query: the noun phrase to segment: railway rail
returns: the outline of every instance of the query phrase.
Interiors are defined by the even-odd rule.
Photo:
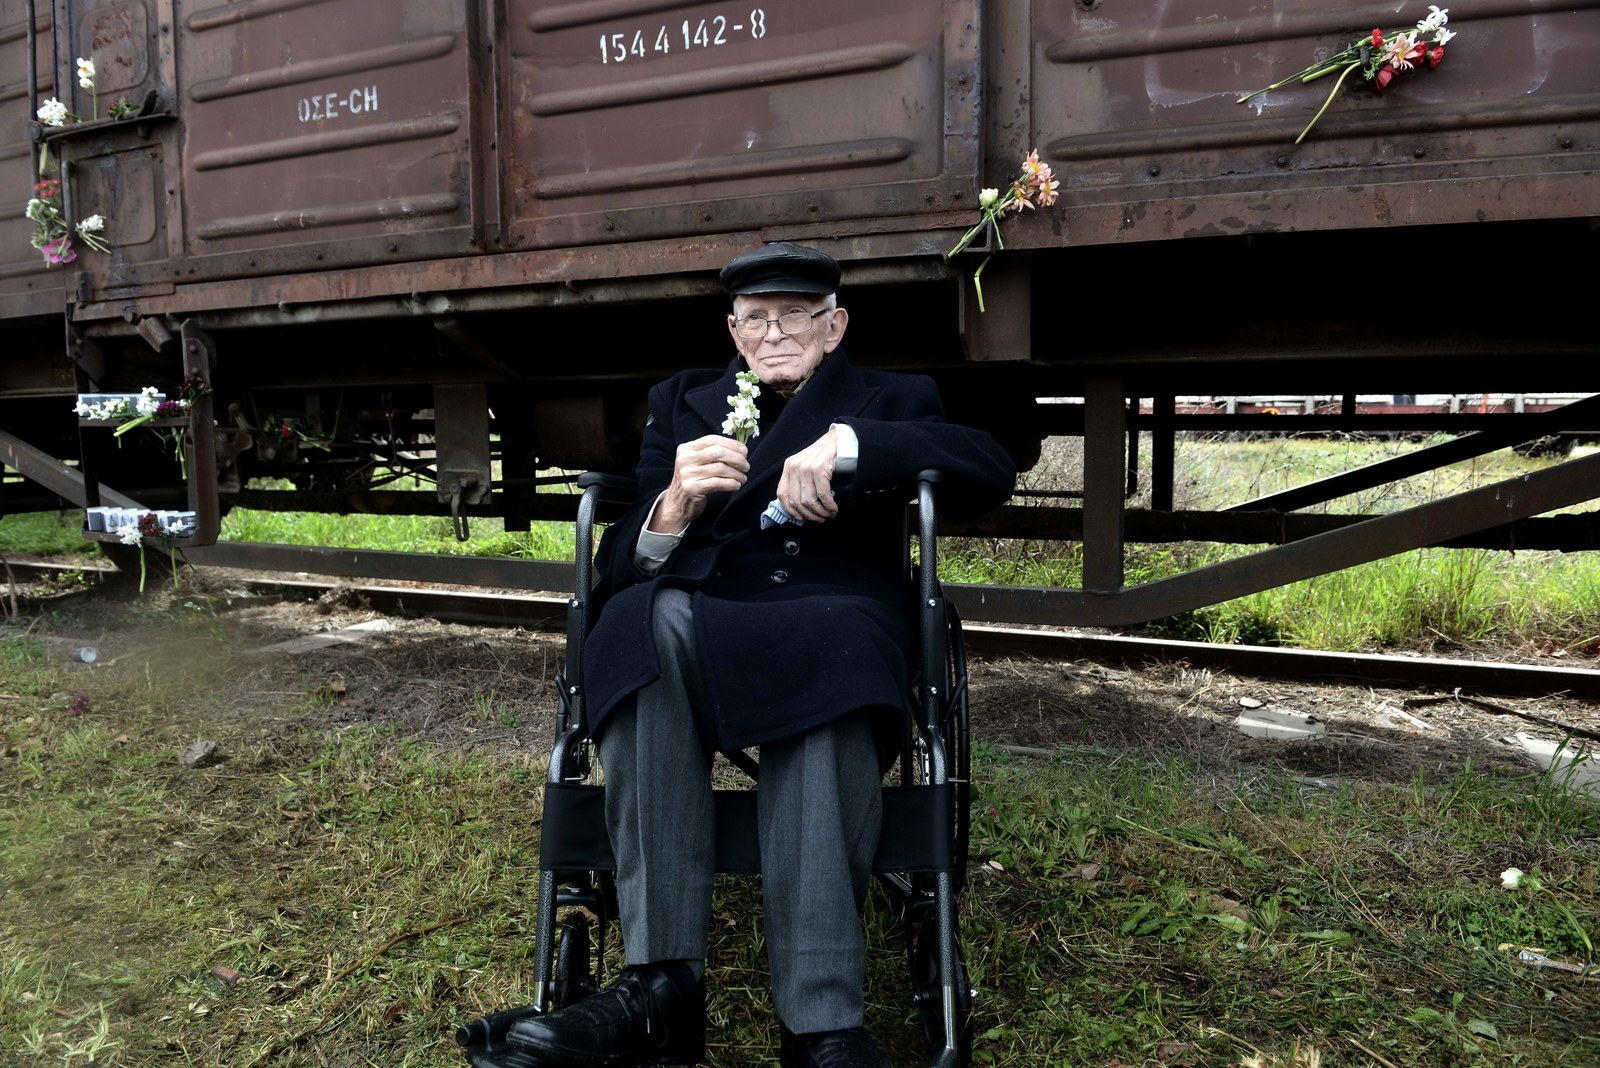
[[[1182,661],[1197,667],[1271,678],[1355,680],[1374,685],[1426,687],[1483,694],[1518,695],[1562,694],[1579,698],[1600,698],[1600,670],[1495,661],[1228,645],[1005,625],[1005,605],[1015,602],[1008,587],[950,584],[945,589],[963,616],[968,647],[974,655],[995,658],[1023,655],[1052,660],[1086,659],[1124,663]],[[380,613],[468,623],[548,629],[565,628],[571,567],[564,563],[234,543],[225,543],[186,554],[195,565],[248,570],[236,584],[256,595],[315,598],[341,587]],[[4,570],[13,583],[76,572],[97,585],[120,573],[116,569],[11,560]],[[485,574],[504,579],[498,591],[483,588]]]

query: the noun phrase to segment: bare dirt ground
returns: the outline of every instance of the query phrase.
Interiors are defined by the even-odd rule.
[[[332,729],[363,722],[447,748],[490,746],[536,753],[550,740],[555,702],[552,680],[563,662],[563,634],[379,616],[347,590],[310,604],[239,594],[233,573],[187,572],[177,593],[164,585],[142,599],[129,590],[103,589],[45,602],[38,616],[13,620],[7,634],[28,630],[64,652],[84,643],[98,647],[99,663],[80,670],[130,672],[161,680],[172,697],[163,708],[169,722],[197,738],[253,740],[282,731],[290,721]],[[1452,695],[1323,682],[1248,678],[1174,664],[1132,665],[1014,659],[974,660],[970,679],[973,736],[980,745],[1049,751],[1068,749],[1182,759],[1202,774],[1254,777],[1276,767],[1311,781],[1402,781],[1448,774],[1467,765],[1513,775],[1537,770],[1516,736],[1559,744],[1569,728],[1580,732],[1573,745],[1590,748],[1600,729],[1600,706],[1555,695],[1526,699],[1483,694],[1475,704]],[[1295,740],[1250,738],[1237,727],[1241,716],[1301,723],[1320,736]]]

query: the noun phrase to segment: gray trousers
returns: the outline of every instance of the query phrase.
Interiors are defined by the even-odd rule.
[[[881,822],[880,769],[870,725],[864,715],[849,717],[761,748],[757,803],[766,935],[776,1011],[790,1030],[799,1033],[855,1027],[863,1023],[864,938],[860,917]],[[638,694],[632,708],[615,709],[598,741],[606,782],[606,817],[617,865],[617,890],[628,963],[705,959],[714,867],[715,826],[710,774],[716,737],[695,645],[690,594],[677,590],[660,590],[653,625],[664,676]]]

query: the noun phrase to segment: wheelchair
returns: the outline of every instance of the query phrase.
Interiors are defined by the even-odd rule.
[[[959,614],[944,598],[936,577],[935,495],[939,472],[926,470],[917,476],[914,508],[908,504],[904,539],[907,589],[915,592],[918,636],[908,727],[883,789],[883,823],[872,871],[903,918],[911,989],[926,1046],[929,1068],[954,1068],[971,1064],[973,994],[959,940],[957,902],[965,881],[970,811],[970,746],[965,652]],[[577,518],[575,595],[569,603],[565,670],[555,678],[559,693],[555,736],[544,795],[535,939],[534,1002],[490,1013],[461,1026],[455,1037],[474,1068],[531,1068],[536,1062],[507,1041],[507,1031],[518,1019],[563,1009],[605,986],[605,942],[616,913],[613,859],[604,816],[604,787],[593,783],[594,744],[588,734],[581,683],[583,647],[594,609],[592,560],[596,519],[602,505],[632,502],[632,479],[589,472],[577,480],[582,492]],[[717,872],[758,874],[755,790],[715,790]],[[759,762],[744,751],[732,751],[724,757],[759,784]]]

